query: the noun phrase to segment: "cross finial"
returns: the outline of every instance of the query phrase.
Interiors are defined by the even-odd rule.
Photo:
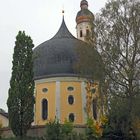
[[[63,4],[62,11],[62,15],[64,16],[65,11],[64,10],[64,6]]]
[[[62,12],[63,16],[65,12],[63,9]]]

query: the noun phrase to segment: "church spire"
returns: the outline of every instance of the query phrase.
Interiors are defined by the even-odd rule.
[[[75,38],[70,32],[67,27],[65,22],[64,15],[64,10],[62,10],[62,12],[63,16],[61,25],[58,31],[52,39],[55,39],[58,38],[56,39],[61,38]]]

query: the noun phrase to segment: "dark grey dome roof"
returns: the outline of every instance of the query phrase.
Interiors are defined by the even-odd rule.
[[[39,79],[44,77],[61,76],[75,76],[76,74],[74,70],[74,63],[75,63],[77,58],[76,49],[79,46],[83,46],[84,48],[87,44],[86,43],[75,38],[68,30],[65,23],[64,18],[63,19],[61,26],[59,30],[53,38],[41,44],[37,47],[34,50],[34,77],[35,79]]]

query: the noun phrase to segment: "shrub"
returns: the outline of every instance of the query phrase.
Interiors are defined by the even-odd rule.
[[[46,134],[44,140],[86,140],[84,135],[80,134],[78,134],[75,132],[73,132],[73,124],[70,122],[66,120],[64,123],[65,124],[60,124],[59,120],[55,119],[54,121],[51,121],[47,123],[46,128]]]
[[[100,138],[102,134],[102,129],[99,124],[99,123],[94,121],[92,118],[88,118],[87,121],[87,122],[86,126],[87,124],[86,133],[87,140],[95,140]]]
[[[61,131],[62,135],[68,135],[72,133],[73,128],[73,124],[70,122],[66,120],[65,120],[64,124],[61,125]]]
[[[61,140],[61,136],[62,138],[61,133],[61,125],[57,119],[53,120],[55,121],[49,121],[46,126],[46,132],[45,139],[48,140]]]

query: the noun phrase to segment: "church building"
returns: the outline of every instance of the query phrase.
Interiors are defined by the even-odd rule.
[[[44,42],[35,48],[34,51],[35,60],[34,61],[34,68],[35,90],[35,100],[36,98],[35,107],[35,116],[34,121],[35,125],[43,125],[47,123],[47,122],[56,118],[62,123],[66,120],[71,121],[75,124],[85,124],[87,119],[87,115],[88,99],[87,95],[88,91],[88,86],[86,82],[86,78],[80,77],[78,73],[75,72],[74,67],[77,60],[77,56],[76,49],[79,46],[84,47],[88,47],[86,40],[87,36],[94,40],[93,29],[94,15],[88,8],[88,3],[86,0],[82,0],[80,4],[80,10],[77,14],[76,19],[76,26],[77,38],[72,35],[69,31],[65,23],[64,17],[63,17],[61,26],[56,34],[51,39]],[[89,107],[90,115],[95,119],[97,119],[98,115],[94,110],[95,106],[93,102],[92,106],[90,103]],[[93,100],[98,97],[98,84],[94,87],[96,88],[94,96],[92,99]]]

